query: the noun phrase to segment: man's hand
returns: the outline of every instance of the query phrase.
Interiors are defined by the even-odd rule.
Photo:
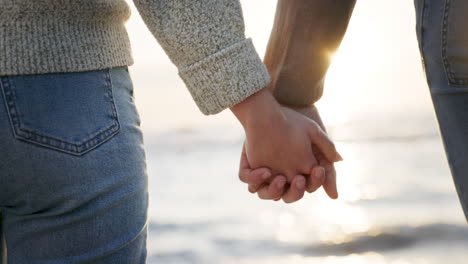
[[[334,163],[330,161],[320,152],[318,148],[313,147],[314,153],[320,166],[324,168],[326,177],[325,176],[325,181],[323,187],[326,192],[330,198],[334,199],[338,199],[338,194],[336,182],[336,171],[334,165]],[[300,113],[315,121],[322,129],[326,134],[326,129],[321,118],[317,108],[314,105],[309,107],[290,107]],[[341,154],[339,160],[342,160]]]
[[[268,166],[271,169],[273,174],[282,174],[291,182],[299,174],[305,175],[310,173],[313,167],[317,165],[316,159],[312,150],[312,144],[321,150],[320,152],[330,160],[337,161],[337,153],[334,144],[314,121],[304,116],[289,108],[282,107],[283,117],[267,120],[260,118],[256,120],[254,125],[246,128],[246,139],[245,146],[247,157],[251,166],[255,168]],[[298,185],[305,186],[305,182],[301,179],[298,179]]]
[[[317,146],[322,154],[329,160],[334,161],[339,160],[339,156],[332,141],[327,136],[317,123],[301,114],[289,108],[279,105],[270,92],[264,89],[235,106],[231,108],[234,113],[244,127],[246,134],[246,142],[245,146],[247,158],[253,168],[266,167],[271,169],[273,174],[281,174],[285,176],[289,183],[293,183],[300,187],[301,185],[305,187],[306,183],[303,179],[294,180],[298,174],[309,175],[312,169],[317,163],[312,150],[312,145]]]
[[[249,191],[253,193],[257,192],[258,196],[262,199],[277,200],[281,198],[286,202],[293,202],[301,199],[304,193],[304,189],[299,189],[293,184],[289,185],[284,182],[284,176],[280,175],[271,178],[271,171],[267,168],[261,168],[252,170],[249,164],[244,151],[242,152],[239,174],[241,181],[249,184]],[[336,184],[336,171],[333,164],[319,151],[317,147],[313,146],[314,155],[318,162],[318,166],[314,167],[310,174],[305,177],[300,175],[295,178],[302,177],[306,182],[306,189],[309,193],[313,192],[323,185],[324,189],[330,198],[337,199],[338,195]],[[325,131],[325,127],[315,106],[300,108],[293,108],[298,112],[313,120]]]
[[[269,200],[274,200],[276,201],[282,199],[286,203],[291,203],[300,200],[304,195],[305,191],[310,193],[315,191],[324,183],[325,177],[325,171],[323,167],[317,166],[313,168],[310,174],[306,176],[300,175],[296,175],[293,179],[291,183],[288,183],[286,177],[282,175],[276,175],[272,178],[270,169],[266,168],[252,169],[247,159],[247,156],[245,152],[245,148],[243,147],[241,156],[239,174],[240,180],[249,184],[248,190],[252,193],[257,193],[260,199]]]
[[[278,0],[275,18],[264,60],[271,77],[269,88],[279,103],[304,107],[294,109],[313,120],[325,131],[325,128],[315,107],[307,107],[321,98],[326,72],[331,62],[330,57],[338,48],[346,31],[356,0],[349,0],[345,1],[335,0],[312,1],[308,0]],[[290,185],[282,184],[285,176],[277,176],[271,179],[263,180],[257,177],[257,170],[252,170],[243,155],[241,162],[240,176],[241,180],[249,184],[249,191],[257,192],[260,198],[278,200],[281,196],[289,202],[300,199],[304,193]],[[330,159],[317,145],[312,146],[314,157],[313,164],[318,165],[308,173],[301,172],[306,176],[295,176],[294,181],[306,181],[306,190],[312,193],[322,185],[329,196],[335,200],[338,196],[336,185],[336,173],[333,165],[334,159]],[[258,171],[263,172],[269,169],[263,168]],[[255,169],[257,164],[251,164]]]

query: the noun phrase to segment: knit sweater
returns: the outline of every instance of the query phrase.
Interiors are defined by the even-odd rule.
[[[202,113],[207,114],[215,114],[242,101],[265,86],[269,81],[269,76],[250,39],[245,38],[241,6],[238,0],[134,0],[135,5],[147,26],[173,63],[177,66],[180,75]],[[39,74],[61,72],[75,72],[102,69],[119,66],[128,66],[133,64],[130,42],[124,25],[130,16],[130,10],[125,0],[0,0],[0,75]]]

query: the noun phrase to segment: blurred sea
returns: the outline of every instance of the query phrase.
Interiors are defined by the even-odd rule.
[[[237,179],[237,163],[242,142],[241,133],[232,133],[233,129],[226,128],[172,131],[146,136],[146,143],[150,176],[150,199],[149,263],[205,264],[212,263],[355,263],[430,264],[435,263],[466,264],[468,259],[468,230],[454,188],[433,118],[429,116],[410,119],[399,117],[365,121],[329,128],[346,160],[337,165],[340,195],[337,201],[329,200],[322,190],[312,194],[307,194],[303,200],[293,204],[260,200],[246,191],[246,186]],[[404,126],[395,133],[394,124],[403,122]],[[340,135],[339,131],[349,131],[344,135]]]
[[[322,190],[307,195],[299,202],[287,205],[281,202],[263,201],[248,192],[246,186],[237,179],[238,164],[243,137],[243,130],[228,111],[211,117],[201,115],[177,74],[176,70],[143,24],[131,2],[133,16],[128,25],[136,63],[130,69],[135,88],[135,97],[142,121],[150,182],[150,220],[148,246],[148,263],[181,264],[274,264],[278,263],[363,264],[468,264],[468,228],[459,203],[447,164],[421,66],[416,40],[413,1],[403,0],[362,0],[357,3],[348,31],[327,76],[325,94],[318,104],[323,119],[345,160],[337,164],[340,199],[333,201],[328,199]],[[252,37],[260,55],[264,52],[273,19],[276,1],[266,0],[242,0],[247,36]]]

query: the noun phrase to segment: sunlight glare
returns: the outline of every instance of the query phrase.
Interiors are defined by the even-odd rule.
[[[328,223],[330,227],[328,230],[324,229],[319,234],[322,241],[331,241],[335,243],[341,243],[347,239],[347,236],[354,233],[365,232],[369,231],[371,226],[366,211],[359,207],[340,201],[325,200],[316,206],[322,222]]]

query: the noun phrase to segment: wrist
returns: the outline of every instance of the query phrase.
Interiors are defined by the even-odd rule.
[[[266,87],[250,96],[241,102],[231,107],[230,109],[242,125],[246,131],[246,132],[256,126],[260,123],[265,122],[269,122],[275,118],[282,116],[279,103],[275,99],[270,90]]]
[[[311,105],[311,106],[304,107],[286,106],[300,113],[316,122],[325,133],[327,131],[325,126],[321,118],[318,110],[315,105]]]

